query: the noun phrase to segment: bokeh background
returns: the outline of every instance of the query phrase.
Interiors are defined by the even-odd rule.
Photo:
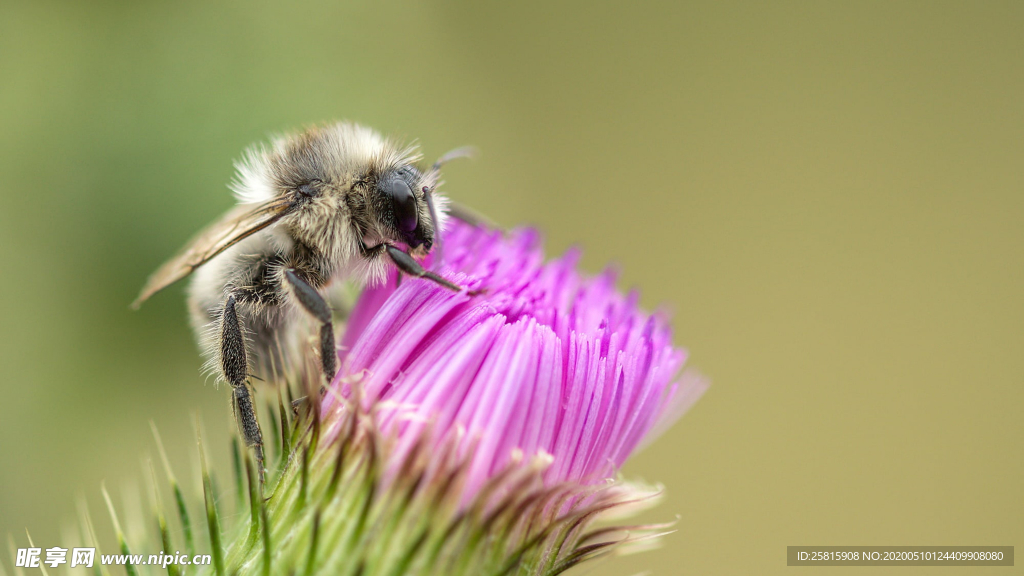
[[[580,243],[590,272],[612,261],[622,266],[622,287],[640,286],[645,305],[673,308],[678,341],[714,386],[686,417],[626,467],[626,475],[665,483],[667,500],[645,520],[680,520],[660,550],[587,568],[588,574],[784,574],[786,545],[1024,545],[1024,466],[1022,462],[1024,375],[1024,3],[1010,2],[719,3],[228,2],[4,1],[0,2],[0,404],[0,531],[52,547],[83,496],[102,531],[110,532],[98,492],[102,480],[118,496],[144,490],[142,460],[154,452],[148,421],[156,421],[182,478],[195,460],[193,414],[200,412],[215,460],[223,461],[230,422],[225,391],[203,383],[179,285],[132,313],[127,307],[148,274],[199,228],[230,206],[232,162],[245,146],[276,132],[323,120],[349,118],[420,142],[430,158],[465,143],[480,147],[481,157],[447,168],[448,193],[508,226],[531,222],[544,229],[552,255]],[[925,573],[929,568],[897,568],[893,574]]]

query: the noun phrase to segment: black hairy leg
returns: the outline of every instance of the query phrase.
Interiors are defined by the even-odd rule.
[[[293,269],[287,269],[284,275],[286,280],[291,287],[294,295],[299,304],[320,323],[320,353],[325,384],[329,385],[337,371],[337,351],[335,347],[335,342],[331,308],[318,292]]]
[[[461,287],[447,280],[441,276],[431,271],[424,269],[411,255],[392,245],[388,244],[384,244],[387,254],[401,272],[415,277],[428,279],[453,291],[462,291]]]
[[[224,378],[232,386],[233,392],[232,404],[239,432],[247,446],[254,449],[261,486],[264,480],[264,460],[262,436],[251,394],[247,383],[248,373],[248,364],[244,337],[236,309],[235,298],[233,295],[228,297],[221,315],[221,366]]]
[[[265,481],[264,457],[261,430],[256,417],[255,407],[252,394],[247,383],[233,387],[233,394],[232,403],[237,424],[240,432],[247,446],[253,448],[256,460],[260,485],[262,486]]]

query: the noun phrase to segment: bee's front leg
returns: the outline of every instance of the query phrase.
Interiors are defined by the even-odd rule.
[[[416,277],[430,280],[444,287],[457,292],[462,290],[462,288],[439,275],[431,271],[424,269],[411,255],[395,246],[389,244],[385,244],[385,249],[389,257],[401,272]]]
[[[297,301],[300,305],[320,323],[320,352],[325,386],[330,384],[337,371],[337,350],[336,350],[331,308],[319,293],[299,275],[298,271],[294,269],[289,269],[284,272],[284,277]]]
[[[224,377],[233,389],[232,403],[239,432],[246,444],[254,449],[261,486],[265,477],[262,436],[250,390],[247,382],[248,374],[248,364],[244,337],[236,309],[235,296],[229,296],[225,304],[221,318],[221,366]]]

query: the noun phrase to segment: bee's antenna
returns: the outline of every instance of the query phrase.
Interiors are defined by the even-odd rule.
[[[466,146],[451,150],[440,157],[431,167],[431,172],[436,172],[445,164],[452,160],[460,158],[475,158],[478,154],[477,148],[470,146]]]
[[[437,185],[436,178],[433,185],[423,187],[423,191],[432,221],[435,227],[434,257],[432,267],[437,270],[443,260],[443,243],[439,227],[439,222],[436,209],[433,200],[433,192]],[[460,158],[475,158],[478,154],[478,150],[472,146],[466,146],[451,150],[440,157],[433,163],[428,174],[428,178],[435,176],[442,166],[452,160]]]

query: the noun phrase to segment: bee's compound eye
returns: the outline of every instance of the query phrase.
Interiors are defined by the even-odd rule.
[[[413,232],[416,228],[418,223],[417,206],[416,200],[411,188],[405,180],[400,177],[392,177],[382,182],[379,189],[391,199],[397,227],[404,232]]]

